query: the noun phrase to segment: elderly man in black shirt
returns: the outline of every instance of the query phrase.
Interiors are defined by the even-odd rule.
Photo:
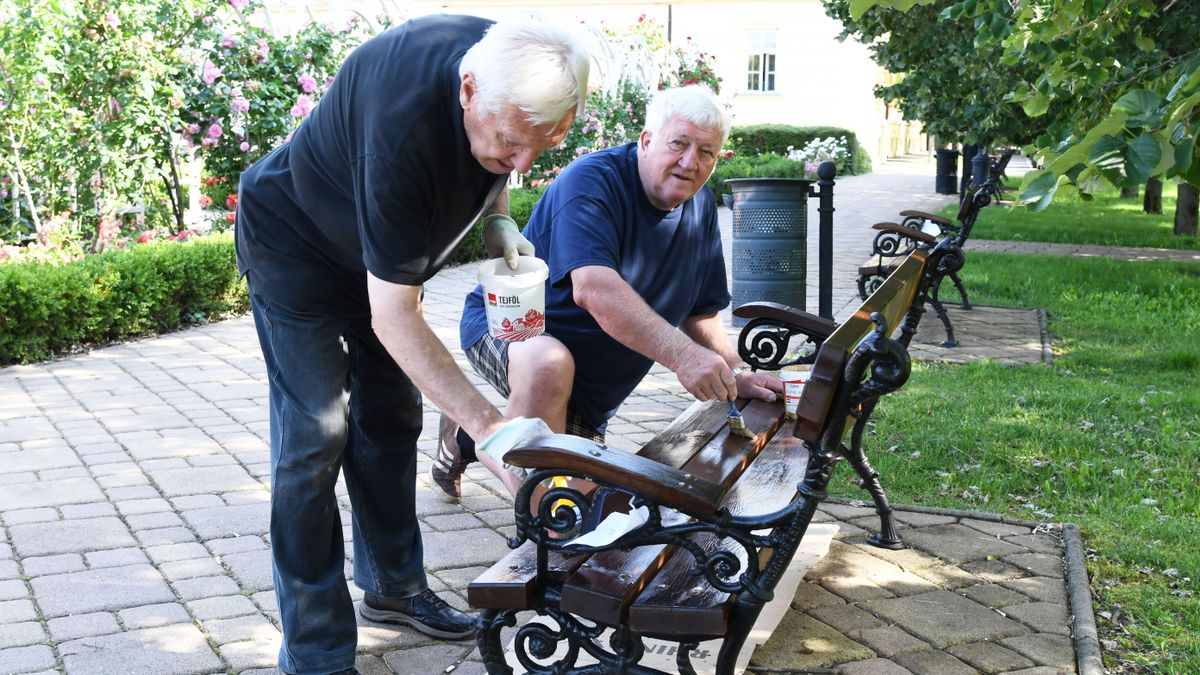
[[[435,274],[481,214],[490,214],[484,240],[493,254],[512,257],[527,245],[507,216],[506,174],[527,171],[539,153],[562,142],[585,97],[589,57],[569,34],[539,19],[519,19],[497,23],[466,16],[418,18],[373,38],[352,52],[319,104],[288,141],[246,171],[241,178],[237,235],[238,264],[248,278],[252,308],[269,379],[272,500],[270,527],[276,592],[284,633],[278,666],[286,673],[353,672],[357,628],[343,570],[344,546],[335,489],[339,468],[344,474],[353,511],[354,582],[366,593],[360,611],[367,619],[406,624],[434,637],[460,639],[473,635],[472,618],[446,604],[428,589],[415,510],[416,442],[422,426],[422,393],[481,440],[505,425],[505,419],[466,379],[421,315],[421,284]]]

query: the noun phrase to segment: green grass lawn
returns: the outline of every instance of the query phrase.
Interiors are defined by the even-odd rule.
[[[875,414],[876,432],[865,443],[894,501],[998,512],[1034,520],[1079,523],[1087,549],[1095,550],[1088,563],[1102,640],[1107,665],[1131,672],[1200,673],[1200,596],[1195,595],[1200,577],[1200,342],[1200,265],[974,253],[961,274],[974,299],[985,304],[1047,308],[1055,357],[1054,366],[946,365],[917,364],[906,388],[884,400]],[[863,492],[847,487],[839,495],[865,499]]]
[[[1172,231],[1176,196],[1176,183],[1168,180],[1163,189],[1163,215],[1152,215],[1142,212],[1142,198],[1121,200],[1115,188],[1100,192],[1090,201],[1084,201],[1076,190],[1065,188],[1059,191],[1050,207],[1038,214],[1027,208],[993,204],[982,211],[972,233],[972,238],[983,239],[1146,247],[1200,250],[1200,238],[1175,236]],[[1018,181],[1011,181],[1006,196],[1009,200],[1016,198]],[[942,209],[942,215],[952,218],[958,210],[956,205]]]

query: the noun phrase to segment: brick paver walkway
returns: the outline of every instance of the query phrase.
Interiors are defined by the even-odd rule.
[[[271,672],[280,640],[270,569],[267,512],[269,497],[266,385],[252,322],[245,317],[41,364],[0,369],[0,673],[61,672],[78,674]],[[843,525],[829,557],[810,572],[774,642],[761,651],[760,663],[777,668],[843,668],[846,673],[944,673],[1015,670],[1028,673],[1073,672],[1060,542],[1053,532],[952,515],[900,513],[912,549],[893,553],[862,546],[860,526],[871,520],[864,509],[830,504],[823,515]],[[469,471],[461,503],[449,502],[427,479],[438,416],[427,405],[421,449],[418,502],[431,585],[461,607],[466,584],[506,551],[505,538],[513,533],[511,504],[497,481],[480,468]],[[872,223],[889,218],[901,207],[935,209],[947,200],[932,194],[932,167],[898,162],[873,175],[840,179],[836,201],[838,314],[853,305],[853,270],[869,246]],[[359,668],[365,673],[397,673],[482,672],[471,644],[438,642],[411,631],[361,623]],[[610,445],[631,450],[649,439],[690,403],[671,373],[655,368],[610,426]],[[464,368],[456,327],[462,298],[474,282],[473,265],[441,272],[427,287],[426,315]],[[343,522],[349,523],[349,505],[342,491]]]

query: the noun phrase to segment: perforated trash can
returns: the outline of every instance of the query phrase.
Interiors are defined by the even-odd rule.
[[[806,309],[807,231],[808,198],[814,181],[805,179],[759,178],[725,180],[732,191],[732,307],[755,301],[776,302],[800,309]],[[745,320],[734,317],[734,326],[745,325]]]

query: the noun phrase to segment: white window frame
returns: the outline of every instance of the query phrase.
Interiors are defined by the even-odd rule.
[[[775,93],[777,89],[777,55],[778,29],[747,29],[746,34],[747,49],[745,91],[752,93]]]

